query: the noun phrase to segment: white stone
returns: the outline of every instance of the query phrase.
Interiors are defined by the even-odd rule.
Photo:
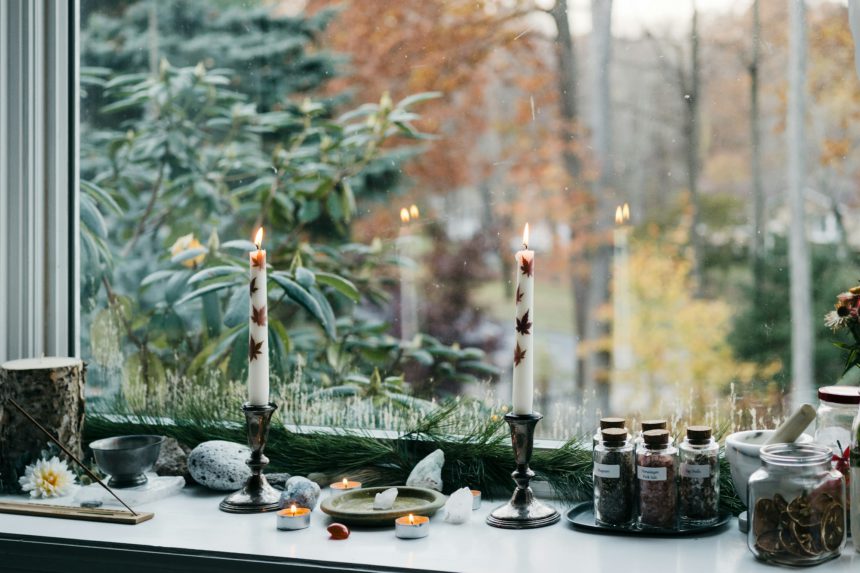
[[[214,440],[199,444],[188,456],[188,471],[196,482],[209,488],[222,491],[234,491],[242,488],[246,480],[251,475],[251,471],[245,462],[250,456],[250,450],[247,446],[222,440]]]
[[[294,504],[298,507],[307,508],[313,510],[315,507],[321,492],[320,486],[314,482],[302,476],[292,476],[286,481],[286,485],[281,497],[281,508],[287,508]]]
[[[382,492],[376,494],[374,500],[373,509],[385,510],[393,508],[394,503],[398,493],[397,488],[390,488]]]
[[[447,522],[455,524],[463,524],[470,520],[472,513],[473,496],[468,486],[454,491],[449,497],[445,505],[446,514],[444,520]]]
[[[417,464],[410,474],[406,482],[406,486],[423,487],[435,490],[441,492],[443,484],[441,473],[442,468],[444,464],[444,453],[441,449],[437,449],[422,460]]]

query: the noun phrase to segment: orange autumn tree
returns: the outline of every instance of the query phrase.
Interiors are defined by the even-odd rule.
[[[439,140],[428,145],[420,157],[403,167],[424,202],[428,193],[442,197],[465,187],[478,188],[482,196],[483,230],[515,235],[518,231],[511,218],[514,211],[519,219],[564,218],[569,203],[559,199],[558,192],[569,185],[559,167],[561,150],[557,132],[558,121],[555,58],[552,48],[552,25],[548,15],[531,0],[517,0],[505,4],[462,0],[412,0],[343,4],[334,0],[312,0],[307,7],[311,12],[335,6],[339,11],[323,39],[328,49],[347,56],[343,76],[329,83],[330,94],[339,93],[349,85],[361,100],[374,101],[387,91],[395,98],[418,92],[439,91],[443,101],[426,106],[419,126],[423,131],[438,134]],[[368,217],[365,232],[376,234],[381,226],[397,229],[399,206],[387,205]],[[508,236],[498,247],[506,250]],[[406,205],[415,200],[404,198]]]

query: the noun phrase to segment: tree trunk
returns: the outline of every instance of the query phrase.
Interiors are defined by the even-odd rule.
[[[84,416],[84,401],[85,367],[81,360],[70,358],[42,358],[10,361],[0,366],[0,471],[4,485],[17,488],[17,478],[23,474],[25,466],[36,461],[49,442],[47,437],[7,401],[12,398],[19,404],[76,456],[80,458],[82,453],[81,435]]]
[[[701,294],[703,283],[703,243],[699,228],[700,218],[700,204],[698,182],[700,164],[699,145],[700,75],[699,40],[698,31],[698,12],[694,5],[692,16],[690,43],[690,75],[688,85],[684,88],[685,81],[681,83],[686,105],[684,132],[686,147],[686,157],[691,216],[690,240],[692,245],[694,258],[692,272],[696,293]]]
[[[805,0],[790,0],[789,72],[788,113],[787,117],[789,202],[791,219],[789,239],[790,292],[792,376],[792,392],[791,399],[793,407],[812,400],[813,378],[813,334],[810,264],[805,224],[805,163],[804,134],[806,63]]]
[[[562,143],[562,157],[568,181],[567,194],[573,204],[581,171],[580,160],[573,147],[575,138],[578,115],[577,104],[576,61],[573,38],[570,28],[568,4],[567,0],[557,0],[550,14],[555,21],[557,32],[555,43],[558,71],[559,113],[561,119],[559,136]],[[585,364],[578,358],[577,341],[583,339],[585,327],[584,298],[585,288],[584,281],[574,272],[580,263],[572,253],[570,259],[570,290],[573,310],[571,318],[574,336],[573,360],[574,378],[578,386],[577,391],[582,392],[582,375]],[[570,225],[574,233],[580,230],[579,221],[573,220]]]
[[[592,116],[591,120],[592,142],[598,174],[593,185],[593,230],[596,246],[590,254],[590,271],[584,311],[586,313],[584,339],[591,345],[608,336],[607,325],[598,319],[598,310],[607,303],[611,249],[609,237],[613,217],[611,114],[610,68],[611,50],[611,0],[592,0],[592,59],[594,63],[591,76]],[[594,394],[597,400],[596,407],[600,412],[607,412],[609,407],[609,354],[605,351],[596,351],[590,347],[585,360],[583,378],[587,396]],[[592,426],[595,420],[589,420]]]
[[[759,88],[761,25],[760,21],[759,0],[754,0],[752,7],[753,15],[752,49],[749,67],[750,87],[751,171],[753,187],[753,234],[751,248],[753,283],[753,303],[758,306],[763,300],[764,267],[765,261],[765,243],[766,233],[764,216],[765,206],[761,165],[761,142],[760,121]]]
[[[557,29],[557,34],[555,40],[555,45],[558,67],[558,83],[561,124],[561,131],[560,135],[563,147],[563,159],[566,171],[572,183],[578,178],[581,168],[579,159],[573,148],[577,115],[576,88],[576,64],[573,40],[570,29],[569,20],[568,4],[567,0],[558,0],[549,14],[554,18]]]

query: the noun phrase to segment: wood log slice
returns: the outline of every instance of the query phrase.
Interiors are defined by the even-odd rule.
[[[81,457],[82,451],[81,441],[85,407],[84,395],[86,365],[77,358],[46,357],[10,361],[0,365],[0,479],[6,490],[16,488],[19,476],[23,475],[25,467],[36,460],[49,443],[48,438],[7,401],[12,398],[49,431],[76,456]],[[67,460],[70,465],[74,465],[73,460]]]

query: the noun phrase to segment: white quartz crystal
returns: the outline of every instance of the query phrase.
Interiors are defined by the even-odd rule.
[[[455,524],[460,524],[468,522],[470,520],[472,513],[473,495],[467,486],[457,490],[451,494],[445,505],[446,514],[444,521]]]
[[[437,449],[422,460],[417,464],[410,474],[405,484],[409,486],[430,488],[441,492],[443,483],[441,473],[444,462],[444,453],[441,449]]]
[[[376,494],[374,500],[373,509],[385,510],[390,509],[393,507],[395,500],[398,494],[397,488],[390,488],[382,492]]]
[[[145,484],[135,487],[116,489],[116,492],[123,501],[132,507],[166,498],[178,493],[186,486],[185,478],[181,476],[159,476],[147,473],[148,480]],[[97,484],[91,484],[78,490],[73,500],[74,504],[78,505],[83,503],[95,505],[100,501],[111,508],[115,506],[122,507],[111,494]]]

